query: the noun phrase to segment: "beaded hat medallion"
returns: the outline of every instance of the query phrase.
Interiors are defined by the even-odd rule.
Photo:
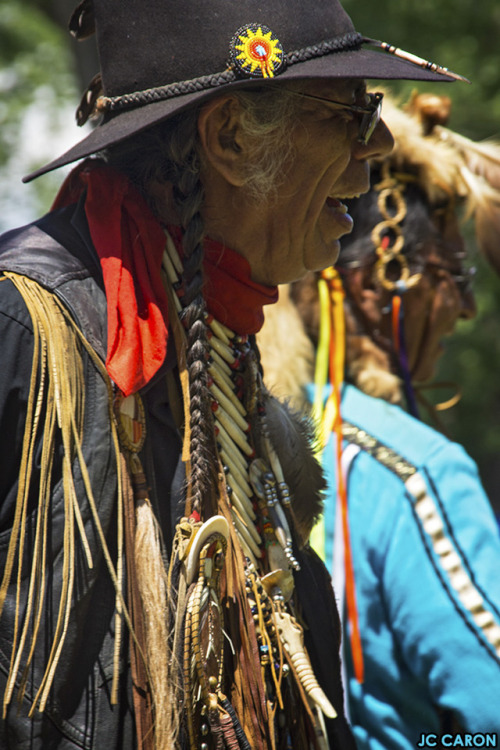
[[[246,77],[265,78],[273,77],[284,70],[284,54],[278,39],[267,26],[252,23],[239,28],[233,37],[230,44],[230,58],[240,73]]]

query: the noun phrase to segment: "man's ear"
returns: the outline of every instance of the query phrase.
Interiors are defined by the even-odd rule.
[[[351,301],[354,308],[358,309],[366,323],[370,327],[379,328],[382,315],[382,310],[386,302],[387,293],[378,286],[373,283],[373,265],[349,269],[345,272],[344,279],[344,285],[348,296]]]
[[[205,157],[209,164],[233,186],[240,187],[246,183],[246,177],[244,167],[247,157],[244,140],[241,133],[240,122],[241,106],[237,98],[230,96],[225,96],[208,103],[201,111],[198,120],[198,130]]]

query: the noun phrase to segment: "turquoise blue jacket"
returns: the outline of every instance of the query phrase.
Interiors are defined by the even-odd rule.
[[[497,731],[500,748],[500,540],[498,528],[478,476],[476,466],[462,448],[397,407],[370,397],[351,386],[345,386],[342,403],[342,416],[346,423],[344,449],[349,442],[353,445],[347,477],[349,517],[359,619],[365,667],[365,683],[359,684],[353,676],[348,637],[344,620],[344,654],[350,715],[358,747],[371,750],[414,749],[423,733],[440,733],[443,710],[451,711],[462,730],[473,733]],[[329,486],[325,514],[327,564],[332,568],[335,525],[336,469],[332,438],[322,455]]]

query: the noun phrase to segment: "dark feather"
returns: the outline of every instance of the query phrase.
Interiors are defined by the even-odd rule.
[[[94,114],[96,102],[98,98],[102,93],[102,83],[101,74],[99,73],[94,76],[82,97],[79,105],[76,111],[76,120],[78,125],[81,126],[85,124],[89,118]]]
[[[303,416],[293,412],[285,403],[279,401],[273,397],[266,399],[266,412],[271,441],[278,455],[286,481],[289,486],[292,497],[292,510],[301,545],[305,544],[315,523],[321,514],[323,505],[322,496],[326,486],[321,467],[314,454],[314,433],[312,422]]]
[[[95,25],[93,0],[83,0],[72,13],[68,26],[70,33],[79,41],[83,40],[95,33]]]

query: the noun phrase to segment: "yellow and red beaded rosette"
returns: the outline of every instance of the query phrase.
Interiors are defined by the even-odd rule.
[[[243,26],[236,32],[231,41],[231,59],[236,68],[246,77],[267,78],[273,77],[280,72],[283,66],[284,54],[279,41],[267,26],[253,23]]]

